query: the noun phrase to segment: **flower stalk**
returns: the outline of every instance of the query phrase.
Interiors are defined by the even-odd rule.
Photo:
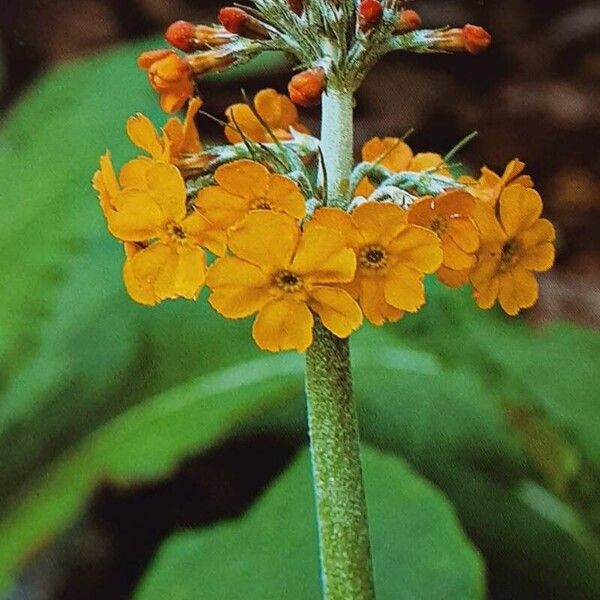
[[[375,598],[365,497],[360,456],[358,425],[352,387],[349,341],[335,336],[317,320],[314,327],[313,343],[306,353],[306,391],[314,486],[318,524],[323,595],[325,600],[371,600]],[[353,132],[353,100],[351,92],[330,88],[323,96],[322,130],[323,178],[326,182],[328,202],[332,205],[343,207],[348,201],[348,187],[352,164]]]

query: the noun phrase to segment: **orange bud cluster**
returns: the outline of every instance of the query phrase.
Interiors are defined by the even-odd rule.
[[[472,54],[476,54],[488,48],[491,43],[491,35],[483,28],[478,26],[467,24],[461,29],[455,28],[444,31],[437,32],[432,36],[433,43],[432,48],[449,52],[468,52]]]
[[[225,29],[230,32],[250,39],[269,39],[269,33],[263,24],[257,19],[253,17],[241,8],[233,7],[225,7],[220,10],[219,15],[219,20]]]
[[[377,26],[381,19],[383,14],[383,8],[379,0],[362,0],[359,6],[358,21],[360,31],[366,32]]]
[[[319,67],[306,70],[294,76],[291,80],[288,86],[288,90],[290,98],[295,104],[305,107],[311,107],[319,104],[326,85],[326,78],[324,70]]]
[[[165,32],[165,40],[172,46],[184,52],[189,53],[199,50],[205,50],[224,45],[232,41],[234,36],[224,28],[220,27],[212,27],[204,25],[196,25],[186,21],[181,20],[171,24]]]
[[[395,35],[416,30],[420,28],[422,24],[421,18],[416,11],[408,9],[409,10],[403,10],[399,12],[398,17],[394,30]]]
[[[288,0],[288,3],[292,11],[299,16],[303,14],[304,8],[304,0]]]

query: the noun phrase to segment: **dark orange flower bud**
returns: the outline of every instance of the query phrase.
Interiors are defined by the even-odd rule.
[[[241,8],[233,7],[225,7],[219,11],[219,20],[226,30],[230,32],[246,38],[255,39],[269,39],[269,33],[263,24],[257,19],[253,17]]]
[[[326,79],[324,70],[320,67],[307,70],[296,75],[292,78],[288,86],[288,91],[291,99],[296,105],[307,107],[318,105],[321,99],[321,96],[326,86]]]
[[[288,0],[288,3],[292,11],[296,14],[300,16],[303,12],[304,10],[304,0]]]
[[[491,42],[491,36],[486,30],[481,27],[472,25],[466,25],[461,29],[455,28],[444,31],[436,32],[432,35],[432,48],[449,52],[468,52],[472,54],[476,54],[488,48]]]
[[[197,25],[184,21],[177,21],[169,26],[165,34],[166,41],[171,45],[183,51],[188,53],[200,50],[206,50],[226,44],[230,42],[234,39],[234,35],[222,27],[212,27],[204,25]]]
[[[397,22],[393,32],[396,34],[400,34],[416,30],[420,28],[422,24],[422,20],[416,11],[408,9],[409,10],[403,10],[399,13]]]
[[[491,35],[483,27],[466,24],[463,29],[463,33],[466,50],[472,54],[476,54],[488,48],[491,43]]]
[[[165,33],[165,40],[172,46],[186,52],[192,52],[194,49],[194,25],[186,21],[180,20],[171,24],[167,29]]]
[[[364,32],[368,31],[377,25],[381,20],[383,12],[383,8],[381,4],[378,0],[362,0],[359,6],[359,12],[358,21],[360,30]]]

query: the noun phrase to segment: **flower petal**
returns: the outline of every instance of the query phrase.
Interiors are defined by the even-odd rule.
[[[311,297],[309,305],[319,316],[324,326],[338,337],[343,338],[348,337],[351,333],[359,328],[362,323],[363,316],[359,306],[349,293],[341,289],[324,286],[316,286],[312,288],[310,293]]]
[[[140,251],[131,258],[131,266],[134,277],[140,281],[141,285],[153,287],[155,295],[158,300],[177,297],[176,286],[176,274],[179,257],[175,249],[161,243],[156,243]]]
[[[539,219],[534,222],[532,226],[520,233],[517,237],[518,242],[525,247],[533,246],[542,243],[546,243],[553,242],[556,237],[555,229],[552,223],[546,219]]]
[[[308,222],[302,236],[295,256],[292,263],[292,270],[303,275],[309,283],[332,283],[349,282],[353,280],[356,270],[356,256],[353,250],[347,247],[347,243],[342,234],[337,231]]]
[[[272,351],[289,350],[305,351],[311,345],[313,336],[312,331],[314,321],[313,316],[307,305],[284,296],[282,298],[272,300],[263,306],[255,319],[252,330],[253,338],[261,349]]]
[[[300,235],[300,229],[294,220],[286,215],[272,211],[252,211],[247,217],[236,226],[230,230],[229,239],[229,247],[234,254],[260,267],[275,268],[285,268],[289,266],[299,241]]]
[[[451,269],[459,271],[472,268],[476,262],[476,255],[464,252],[449,236],[445,236],[442,241],[443,259],[443,265]]]
[[[155,163],[151,158],[139,156],[141,157],[128,161],[122,168],[119,174],[119,179],[120,185],[124,188],[133,188],[141,190],[147,189],[147,174],[149,170]]]
[[[396,172],[406,170],[413,156],[412,151],[408,145],[398,138],[387,137],[383,139],[376,137],[368,141],[362,148],[362,160],[368,162],[375,162],[381,160],[380,164],[391,171]]]
[[[183,178],[177,168],[172,165],[163,163],[156,163],[147,171],[147,176],[148,188],[155,201],[161,209],[164,216],[165,221],[172,221],[179,222],[186,216],[186,190]]]
[[[471,220],[467,218],[457,218],[450,221],[448,225],[447,234],[456,244],[460,248],[467,253],[473,253],[478,250],[480,243],[480,238],[478,230]]]
[[[366,202],[355,209],[352,214],[353,220],[366,243],[378,243],[385,245],[397,235],[404,227],[407,221],[406,213],[403,209],[391,203],[383,202]]]
[[[306,213],[306,206],[304,196],[295,182],[287,177],[277,174],[271,174],[269,178],[268,189],[265,198],[274,210],[284,212],[297,219],[303,219]]]
[[[225,231],[217,227],[197,211],[194,211],[182,221],[181,225],[186,234],[196,243],[205,247],[217,256],[225,255],[227,243],[227,237]]]
[[[123,270],[123,276],[125,287],[130,297],[135,301],[141,304],[151,306],[157,304],[159,301],[154,291],[154,286],[149,282],[141,280],[135,275],[131,260],[140,250],[130,243],[125,244],[127,257],[124,263]]]
[[[236,257],[227,256],[217,260],[211,266],[208,272],[206,282],[212,291],[208,301],[214,309],[225,317],[235,319],[244,318],[260,310],[271,298],[269,292],[270,278],[258,267]]]
[[[227,229],[245,217],[249,210],[249,203],[248,199],[233,194],[218,186],[208,186],[200,190],[196,199],[195,204],[207,217],[212,222],[225,229]]]
[[[206,263],[206,257],[204,252],[200,247],[183,246],[178,249],[178,261],[176,270],[175,289],[177,296],[189,299],[196,299],[205,281],[207,268]]]
[[[401,229],[387,247],[389,251],[393,256],[395,262],[408,266],[417,271],[424,273],[432,273],[436,271],[442,263],[443,255],[440,241],[436,234],[426,228],[415,225],[407,225]]]
[[[323,226],[340,232],[345,239],[348,245],[357,248],[363,246],[364,240],[360,233],[354,224],[352,217],[346,212],[338,208],[321,208],[316,210],[311,219],[310,223]]]
[[[425,302],[425,290],[423,282],[423,276],[416,271],[402,264],[398,264],[389,268],[385,278],[384,289],[385,300],[394,307],[409,312],[416,312]]]
[[[126,130],[129,137],[133,143],[156,159],[162,156],[164,149],[155,127],[149,119],[140,112],[128,119],[126,125]]]
[[[360,289],[360,304],[365,316],[373,325],[380,326],[387,322],[395,322],[401,319],[405,312],[392,306],[386,301],[384,289],[385,283],[385,278],[378,276],[362,276],[359,281]]]
[[[454,270],[443,265],[437,270],[436,275],[441,283],[449,287],[454,288],[458,288],[463,286],[469,281],[470,269],[460,270]]]
[[[521,254],[519,264],[526,269],[539,272],[547,271],[553,266],[555,258],[555,249],[552,243],[544,243],[533,246],[524,249]]]
[[[512,237],[525,230],[535,223],[542,211],[542,201],[538,192],[530,188],[525,188],[520,185],[511,185],[502,192],[499,201],[501,223],[508,237]]]
[[[512,316],[516,316],[522,308],[528,308],[534,305],[538,297],[538,285],[534,275],[530,272],[523,268],[515,267],[512,270],[502,274],[499,278],[500,282],[499,286],[498,299],[503,310],[508,314]]]
[[[153,198],[148,192],[140,190],[125,190],[117,195],[114,200],[116,211],[112,211],[107,217],[109,231],[118,239],[131,242],[151,240],[159,236],[161,228],[164,222],[163,214]]]
[[[269,171],[261,164],[250,160],[242,159],[223,165],[216,170],[214,175],[216,183],[232,194],[249,199],[261,198],[265,196],[269,185]]]
[[[478,286],[474,287],[473,296],[478,307],[482,309],[489,309],[493,307],[498,297],[500,281],[499,277],[494,275],[489,279],[482,281]]]

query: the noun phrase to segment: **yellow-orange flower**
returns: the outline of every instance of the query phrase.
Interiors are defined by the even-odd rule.
[[[438,167],[436,173],[449,176],[449,172],[443,165],[443,157],[436,153],[427,152],[414,155],[412,150],[407,144],[398,138],[389,137],[383,138],[375,137],[365,143],[362,149],[362,161],[367,162],[379,162],[380,165],[393,172],[409,171],[419,172]],[[366,176],[356,188],[355,195],[369,197],[376,189]]]
[[[271,173],[260,163],[243,159],[219,167],[214,174],[216,185],[201,189],[195,203],[211,221],[222,228],[227,229],[242,219],[252,210],[269,210],[285,213],[298,220],[305,216],[305,199],[297,184],[283,175]]]
[[[473,221],[473,215],[475,207],[475,200],[469,193],[459,190],[454,190],[435,197],[427,197],[420,200],[411,206],[408,213],[408,222],[425,227],[436,233],[441,240],[443,253],[443,262],[437,273],[438,278],[444,283],[452,287],[458,287],[468,282],[470,272],[476,261],[476,255],[479,245],[479,233]]]
[[[93,174],[92,185],[98,195],[100,206],[105,216],[114,210],[114,198],[121,189],[121,185],[117,178],[112,164],[110,151],[108,151],[100,157],[100,168]]]
[[[480,200],[495,205],[503,190],[508,186],[512,184],[519,184],[526,188],[533,188],[533,182],[530,176],[521,174],[525,167],[524,163],[518,159],[514,159],[508,163],[504,170],[503,174],[499,175],[484,165],[481,170],[481,174],[479,179],[475,179],[469,176],[463,176],[458,180],[468,186],[469,192]]]
[[[166,49],[144,52],[138,58],[138,66],[147,71],[149,81],[152,87],[160,96],[160,105],[165,112],[172,113],[178,111],[193,94],[194,90],[192,69],[189,64],[172,50]]]
[[[432,231],[416,225],[408,224],[406,214],[403,209],[391,203],[367,202],[358,207],[350,214],[335,208],[326,208],[317,210],[312,222],[336,229],[342,233],[357,255],[357,270],[355,279],[347,288],[354,297],[358,299],[365,316],[372,324],[381,325],[387,321],[398,321],[405,312],[415,312],[425,303],[424,274],[435,272],[441,264],[443,257],[440,240]]]
[[[547,220],[540,218],[542,210],[542,201],[536,190],[515,184],[505,189],[500,196],[498,204],[498,218],[493,207],[486,203],[478,203],[476,211],[476,220],[481,236],[481,243],[478,262],[470,275],[474,290],[474,297],[479,308],[489,309],[498,301],[505,312],[510,315],[517,315],[522,308],[530,308],[538,299],[538,287],[534,272],[546,271],[552,267],[555,254],[553,243],[555,236],[554,226]]]
[[[302,231],[297,223],[288,215],[267,211],[255,211],[230,231],[229,246],[233,254],[219,259],[210,267],[206,284],[213,290],[208,301],[223,316],[234,319],[243,318],[258,313],[252,329],[254,339],[260,348],[272,351],[295,349],[302,352],[312,344],[313,311],[319,316],[324,326],[339,337],[347,337],[361,325],[362,315],[359,307],[342,285],[352,280],[356,269],[356,257],[340,233],[309,222]]]
[[[127,188],[120,191],[113,197],[113,208],[107,215],[109,231],[118,239],[126,243],[127,263],[124,270],[125,284],[133,299],[144,304],[154,304],[168,298],[181,297],[195,299],[204,282],[206,273],[206,260],[203,246],[217,254],[224,254],[226,241],[224,233],[216,230],[208,220],[197,211],[187,212],[185,183],[180,173],[174,166],[156,162],[145,174],[146,182],[144,189]]]
[[[288,140],[292,138],[291,129],[301,132],[307,133],[308,129],[299,122],[299,117],[297,108],[287,96],[280,94],[275,89],[264,89],[257,93],[254,99],[254,109],[276,137],[281,140]],[[225,111],[229,123],[225,128],[225,134],[229,142],[233,144],[241,142],[242,138],[237,128],[243,133],[245,137],[255,142],[266,143],[273,142],[272,137],[256,116],[250,106],[244,103],[239,103],[231,106]]]

